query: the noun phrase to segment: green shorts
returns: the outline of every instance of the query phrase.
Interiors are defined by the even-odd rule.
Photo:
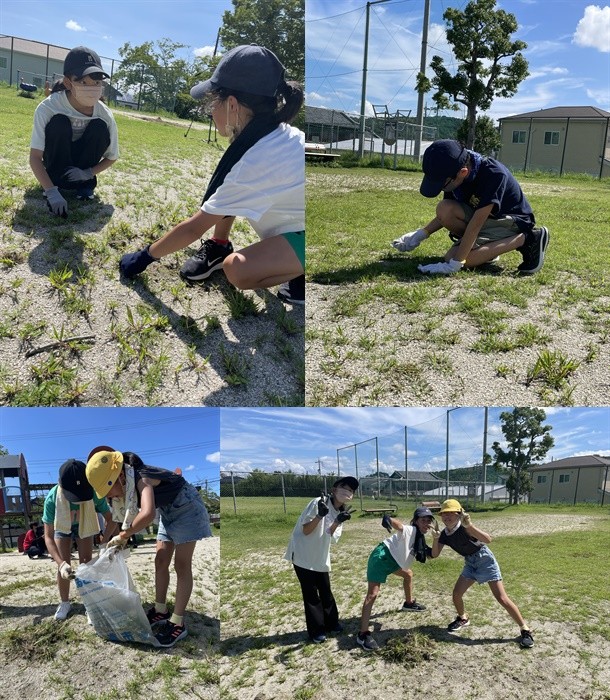
[[[301,231],[297,232],[291,232],[279,234],[286,239],[294,251],[304,270],[305,268],[305,231]]]
[[[367,567],[367,581],[374,583],[386,583],[388,576],[401,568],[392,556],[386,545],[382,542],[374,549],[369,557]]]
[[[512,237],[519,234],[520,230],[513,218],[509,216],[496,219],[492,218],[488,218],[483,225],[473,247],[475,248],[490,242]],[[463,209],[466,221],[469,222],[474,214],[474,209],[468,205],[460,202],[460,205]]]

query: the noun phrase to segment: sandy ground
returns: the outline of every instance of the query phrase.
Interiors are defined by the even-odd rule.
[[[218,686],[216,682],[205,683],[200,680],[203,668],[215,676],[219,621],[218,607],[219,537],[198,541],[193,562],[194,588],[185,618],[189,635],[172,649],[155,649],[151,646],[112,643],[98,637],[87,623],[84,608],[73,585],[71,589],[72,612],[64,624],[76,633],[77,642],[58,646],[53,661],[32,662],[25,659],[13,659],[6,664],[5,632],[15,628],[21,629],[49,621],[56,610],[58,598],[55,577],[57,568],[51,559],[33,560],[18,553],[0,554],[2,597],[0,607],[0,646],[4,655],[0,677],[0,699],[33,698],[40,700],[57,700],[65,698],[100,698],[113,688],[125,700],[133,696],[134,683],[139,688],[137,697],[170,697],[161,678],[142,675],[172,660],[180,670],[172,684],[179,697],[212,700],[218,697]],[[146,609],[154,600],[154,543],[146,543],[133,551],[126,561]],[[175,574],[171,569],[170,604],[175,590]]]
[[[369,519],[360,519],[350,523],[350,534],[334,552],[332,582],[345,633],[331,636],[324,645],[307,643],[299,587],[281,550],[246,556],[230,577],[223,574],[221,683],[222,697],[231,700],[273,700],[294,699],[329,700],[339,697],[371,697],[381,700],[419,700],[426,697],[472,698],[478,700],[608,700],[610,696],[610,641],[583,629],[610,614],[610,602],[592,609],[584,622],[564,624],[561,609],[567,601],[557,600],[557,616],[538,618],[536,581],[527,581],[517,601],[534,632],[535,647],[527,651],[517,645],[518,630],[508,616],[501,610],[485,586],[472,588],[465,599],[473,623],[459,635],[451,635],[444,630],[455,614],[448,589],[434,585],[420,566],[415,572],[415,595],[428,609],[422,613],[400,613],[403,597],[399,578],[391,576],[373,608],[372,628],[379,645],[417,630],[436,641],[434,658],[410,668],[385,661],[378,655],[365,653],[354,643],[366,586],[364,571],[355,576],[352,567],[355,556],[360,561],[382,537]],[[567,516],[550,514],[535,518],[535,533],[592,528],[601,516]],[[532,534],[532,521],[524,516],[485,519],[485,531],[504,534]],[[262,601],[261,595],[244,594],[250,581],[258,577],[278,581]],[[458,576],[461,557],[444,550],[441,560],[424,565],[437,567],[444,560]],[[511,592],[511,565],[500,560],[509,596]]]

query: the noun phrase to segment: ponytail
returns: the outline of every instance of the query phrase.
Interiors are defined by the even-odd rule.
[[[142,469],[145,466],[142,460],[136,453],[130,452],[123,452],[123,459],[124,463],[138,470]]]
[[[288,82],[283,82],[278,90],[278,95],[283,98],[284,105],[279,110],[276,115],[278,123],[286,123],[290,124],[297,116],[304,102],[304,94],[303,87],[298,83],[293,80]]]

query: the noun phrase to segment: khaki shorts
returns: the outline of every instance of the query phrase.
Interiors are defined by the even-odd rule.
[[[519,234],[520,230],[513,218],[509,216],[496,219],[490,217],[485,221],[475,242],[473,248],[482,246],[490,242],[512,237]],[[474,214],[474,209],[462,202],[459,203],[463,210],[466,222],[469,222]],[[457,244],[461,237],[454,234],[450,234],[450,238]]]

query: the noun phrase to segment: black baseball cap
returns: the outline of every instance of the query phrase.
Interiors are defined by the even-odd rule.
[[[64,61],[63,74],[69,76],[73,75],[77,78],[96,73],[102,73],[106,79],[111,77],[106,73],[102,67],[100,57],[95,51],[83,46],[78,46],[69,51]]]
[[[284,80],[285,68],[274,53],[267,48],[254,44],[237,46],[224,54],[210,79],[198,84],[191,89],[190,94],[195,100],[200,100],[213,90],[221,88],[256,95],[271,97],[276,95],[280,83]]]
[[[71,502],[89,501],[93,499],[94,492],[86,477],[86,465],[81,461],[73,459],[69,459],[60,467],[59,474],[59,484],[62,489],[67,500]]]
[[[333,488],[340,486],[345,485],[352,489],[354,492],[358,489],[359,483],[357,479],[353,477],[349,476],[339,478],[339,479],[333,483]]]
[[[432,512],[429,508],[425,507],[419,507],[414,510],[413,520],[414,520],[420,517],[430,517],[434,518],[434,516]]]
[[[468,150],[457,141],[449,139],[435,141],[427,147],[423,155],[422,166],[424,177],[420,186],[420,193],[426,197],[435,197],[441,192],[447,179],[455,177],[459,171],[466,163],[468,156]]]

